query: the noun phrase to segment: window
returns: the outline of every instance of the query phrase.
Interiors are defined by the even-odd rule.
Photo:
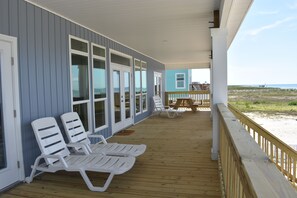
[[[175,77],[176,85],[176,89],[184,89],[185,87],[185,74],[183,73],[176,73]]]
[[[137,59],[134,60],[135,70],[135,76],[134,74],[135,80],[135,110],[136,114],[138,114],[147,111],[147,63],[139,60]]]
[[[154,96],[158,95],[159,96],[162,98],[162,74],[158,72],[154,72]]]
[[[142,81],[141,85],[142,99],[142,108],[143,112],[147,110],[147,63],[143,62],[141,62],[141,83]]]
[[[106,52],[105,48],[94,44],[92,44],[92,48],[93,74],[93,96],[94,108],[93,112],[94,114],[94,125],[95,131],[107,127],[107,86],[106,79],[107,81],[106,74]]]
[[[72,105],[73,111],[77,112],[79,115],[87,132],[89,129],[89,118],[90,106],[89,73],[89,63],[88,42],[84,40],[71,37],[70,36],[71,70],[71,76],[72,98]]]

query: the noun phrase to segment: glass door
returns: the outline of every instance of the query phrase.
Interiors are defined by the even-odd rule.
[[[111,96],[112,96],[111,100],[112,104],[112,132],[115,133],[133,124],[132,113],[132,108],[133,104],[131,88],[131,68],[126,66],[116,64],[112,63],[111,65],[112,71],[111,73],[112,77],[111,84],[112,82],[112,92]]]

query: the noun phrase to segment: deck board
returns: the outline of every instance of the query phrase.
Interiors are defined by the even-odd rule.
[[[31,184],[21,184],[8,191],[1,195],[3,197],[67,197],[71,198],[80,197],[127,197],[131,198],[136,197],[220,197],[221,195],[219,184],[218,167],[217,162],[210,159],[211,141],[211,124],[209,111],[198,111],[194,113],[189,111],[184,113],[183,117],[174,119],[169,119],[165,117],[154,116],[130,128],[136,131],[128,136],[115,136],[107,141],[112,142],[139,144],[143,143],[147,145],[147,151],[141,156],[137,158],[135,165],[129,172],[121,175],[115,176],[106,192],[101,193],[89,191],[83,180],[78,173],[70,173],[63,171],[54,174],[46,173],[36,177]],[[97,173],[89,173],[95,184],[101,184],[107,176],[107,174]]]

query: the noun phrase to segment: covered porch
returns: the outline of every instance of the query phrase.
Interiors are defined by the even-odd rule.
[[[113,142],[137,144],[143,143],[147,145],[147,150],[142,156],[138,157],[134,167],[127,173],[115,177],[106,192],[98,194],[89,190],[78,173],[73,173],[61,172],[54,174],[45,173],[35,178],[31,184],[21,184],[11,190],[4,193],[2,197],[99,197],[199,197],[221,197],[220,183],[218,167],[217,161],[212,161],[210,156],[212,141],[212,130],[210,116],[210,111],[199,111],[195,112],[187,111],[181,118],[173,119],[168,119],[167,117],[153,116],[138,124],[128,129],[135,131],[131,134],[126,136],[116,135],[109,139],[109,142]],[[103,182],[107,175],[99,173],[100,174],[92,174],[95,183],[99,184]]]

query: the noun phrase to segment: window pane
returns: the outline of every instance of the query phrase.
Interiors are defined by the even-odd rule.
[[[130,66],[130,59],[129,59],[125,57],[120,56],[115,54],[111,54],[111,62],[123,65]]]
[[[105,125],[106,124],[105,117],[105,101],[97,101],[99,102],[95,102],[95,128],[98,128]]]
[[[93,70],[94,91],[94,95],[95,99],[100,98],[106,98],[106,74],[105,65],[105,61],[101,60],[98,60],[94,59],[93,64],[94,69]]]
[[[121,104],[120,81],[120,72],[118,71],[113,71],[113,84],[114,100],[114,117],[115,123],[117,123],[121,121]]]
[[[135,66],[140,67],[141,67],[141,61],[139,60],[135,60]]]
[[[71,49],[72,49],[84,52],[88,52],[88,47],[87,43],[80,41],[79,41],[75,39],[71,39]]]
[[[79,55],[72,54],[72,85],[73,101],[77,101],[90,99],[89,98],[89,87],[88,68],[88,58],[83,56]]]
[[[177,80],[184,80],[184,74],[177,74],[176,77]]]
[[[148,68],[147,67],[147,63],[143,62],[141,62],[141,67],[144,69]]]
[[[184,81],[177,81],[177,87],[179,88],[183,88],[184,86]]]
[[[93,46],[93,54],[98,56],[105,57],[105,49],[104,48],[100,48],[96,46]]]
[[[142,96],[142,106],[143,104],[142,108],[144,112],[147,108],[147,97],[146,96],[148,95],[144,94]]]
[[[140,100],[140,95],[139,95],[137,96],[136,97],[136,113],[139,113],[140,111],[140,103],[141,105]]]
[[[140,94],[141,90],[141,78],[140,74],[141,76],[140,70],[141,69],[136,67],[135,70],[135,88],[136,94]]]
[[[142,93],[146,93],[147,91],[147,74],[146,70],[142,70]]]
[[[131,114],[130,111],[131,113],[130,102],[130,72],[124,72],[124,76],[125,92],[125,117],[126,119],[130,118]]]
[[[87,104],[89,103],[82,103],[84,104],[73,105],[73,111],[78,113],[79,116],[81,120],[86,131],[90,130],[89,129],[88,124],[88,106]]]

